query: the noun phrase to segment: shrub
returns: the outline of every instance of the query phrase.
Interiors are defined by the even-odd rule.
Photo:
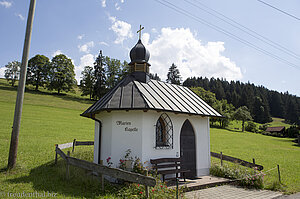
[[[254,122],[250,121],[248,121],[246,125],[245,130],[251,132],[257,132],[257,126]]]
[[[254,170],[251,170],[249,174],[246,175],[241,179],[240,184],[242,186],[257,188],[261,188],[260,189],[264,187],[264,183],[263,182],[265,174],[261,171],[258,171],[257,168],[254,168]]]
[[[266,131],[266,130],[269,125],[270,124],[262,124],[264,125],[260,125],[259,128],[260,131]]]
[[[297,138],[297,137],[299,134],[299,130],[297,126],[291,126],[290,128],[286,129],[285,134],[286,137],[293,138]]]
[[[211,166],[210,170],[210,174],[215,176],[227,178],[232,179],[239,179],[238,184],[239,182],[239,185],[251,188],[263,188],[264,186],[263,180],[265,174],[262,172],[257,170],[257,168],[253,169],[249,169],[243,168],[240,166],[236,164],[232,167],[231,167],[227,165],[222,166],[215,164]]]

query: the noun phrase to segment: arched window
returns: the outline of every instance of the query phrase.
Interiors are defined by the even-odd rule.
[[[168,115],[165,113],[163,113],[159,118],[157,121],[156,126],[156,148],[173,148],[173,127],[172,122]]]

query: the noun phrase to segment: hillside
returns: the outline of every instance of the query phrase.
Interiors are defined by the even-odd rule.
[[[270,90],[262,86],[257,86],[248,82],[249,83],[244,83],[237,81],[233,81],[229,82],[225,80],[216,78],[218,79],[211,78],[211,79],[199,77],[187,78],[183,83],[184,86],[193,87],[201,87],[208,91],[210,91],[215,94],[218,100],[226,99],[228,103],[232,104],[236,108],[243,106],[247,106],[248,107],[255,122],[262,123],[267,123],[271,121],[271,117],[283,118],[291,124],[296,124],[300,125],[300,98],[296,96],[289,94],[288,92],[282,93],[275,91]]]
[[[64,164],[59,164],[61,168],[52,165],[54,158],[54,144],[70,142],[75,138],[79,140],[93,140],[94,134],[93,130],[94,126],[92,120],[78,116],[93,103],[85,98],[76,93],[63,95],[58,95],[47,91],[37,92],[28,89],[25,95],[19,142],[17,165],[17,169],[8,173],[2,170],[0,173],[0,192],[36,192],[48,191],[58,193],[59,197],[70,198],[94,197],[100,194],[99,186],[91,185],[93,181],[88,181],[75,176],[79,173],[74,172],[74,181],[68,181],[64,180],[65,172]],[[211,128],[211,147],[212,151],[219,152],[250,161],[254,157],[258,164],[264,165],[266,170],[270,169],[279,164],[282,169],[282,175],[283,183],[287,185],[287,192],[300,192],[300,172],[299,168],[300,162],[300,148],[294,145],[291,139],[270,137],[257,134]],[[4,80],[0,80],[0,149],[1,147],[0,156],[1,160],[0,164],[0,168],[5,168],[7,163],[8,154],[16,93],[16,89],[9,86]],[[77,150],[78,153],[83,153],[91,159],[93,151],[92,147],[82,147]],[[267,183],[276,178],[276,172],[271,171],[269,176],[267,176]]]

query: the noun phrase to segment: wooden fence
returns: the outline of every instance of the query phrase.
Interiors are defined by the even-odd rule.
[[[67,180],[70,176],[69,171],[69,165],[72,165],[86,170],[95,172],[101,174],[102,184],[102,190],[104,189],[103,182],[103,178],[102,174],[107,175],[114,178],[121,179],[127,181],[141,184],[146,186],[145,187],[146,191],[145,191],[147,199],[149,195],[149,190],[148,186],[152,187],[156,185],[156,180],[152,177],[146,176],[136,173],[131,172],[116,168],[112,168],[91,162],[90,162],[72,157],[70,157],[70,153],[68,150],[68,155],[67,155],[60,149],[63,149],[73,147],[73,152],[74,150],[74,146],[85,145],[92,145],[95,143],[93,142],[82,142],[76,141],[74,138],[74,142],[69,143],[61,144],[60,145],[56,144],[55,153],[56,151],[55,162],[56,164],[57,162],[57,155],[60,155],[66,162],[66,174]]]
[[[222,154],[222,151],[220,154],[212,152],[211,151],[211,156],[214,157],[221,159],[221,165],[223,164],[223,160],[235,163],[237,163],[243,166],[251,168],[257,167],[258,170],[263,170],[263,166],[261,165],[259,165],[255,163],[255,159],[253,157],[253,161],[252,163],[250,162],[233,157]]]

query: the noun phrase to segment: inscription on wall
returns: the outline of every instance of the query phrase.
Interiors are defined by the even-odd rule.
[[[136,127],[131,127],[132,123],[133,122],[127,121],[116,121],[116,125],[119,126],[124,126],[124,130],[127,132],[137,132],[138,130],[138,128]]]

